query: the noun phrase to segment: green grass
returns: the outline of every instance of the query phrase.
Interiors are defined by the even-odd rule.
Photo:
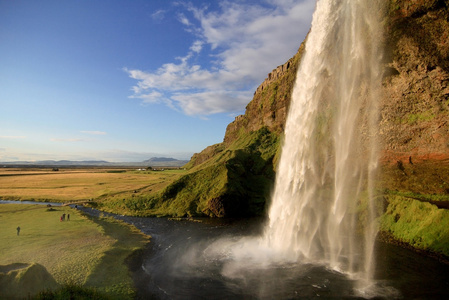
[[[86,300],[103,300],[110,299],[108,296],[96,290],[91,288],[87,288],[77,285],[65,285],[57,290],[46,290],[40,293],[32,299],[39,300],[65,300],[69,299]]]
[[[416,248],[444,255],[449,258],[449,211],[445,209],[438,209],[436,206],[429,203],[411,199],[396,195],[388,195],[388,205],[385,213],[380,219],[380,229],[390,234],[398,240],[409,244]]]
[[[60,285],[68,284],[93,287],[116,298],[133,298],[133,284],[124,261],[134,251],[144,246],[147,240],[144,236],[128,226],[109,219],[92,219],[68,207],[55,207],[52,211],[43,205],[1,204],[0,209],[0,222],[2,226],[0,233],[0,265],[7,265],[15,263],[38,264],[43,266]],[[63,213],[70,214],[70,221],[60,222],[59,218]],[[16,230],[17,225],[21,228],[19,237]]]

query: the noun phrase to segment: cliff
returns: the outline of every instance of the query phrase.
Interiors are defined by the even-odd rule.
[[[385,36],[386,53],[385,60],[385,76],[383,84],[383,96],[380,100],[381,115],[379,136],[382,144],[380,181],[377,186],[384,191],[385,210],[380,219],[381,236],[389,240],[440,256],[449,257],[449,162],[449,22],[448,1],[434,0],[399,1],[386,1]]]
[[[406,157],[411,156],[417,159],[449,159],[449,73],[449,30],[447,1],[430,1],[390,1],[389,13],[386,21],[386,77],[384,81],[384,95],[381,101],[381,110],[382,114],[380,126],[381,139],[383,143],[383,155],[384,159]]]

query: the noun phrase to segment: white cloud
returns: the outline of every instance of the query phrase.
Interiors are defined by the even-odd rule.
[[[198,40],[193,43],[193,44],[190,48],[190,50],[196,53],[198,53],[202,50],[203,42],[203,41]]]
[[[78,138],[77,138],[51,138],[50,141],[55,142],[80,142],[85,140]]]
[[[93,135],[106,135],[107,133],[103,131],[81,131],[81,133],[83,133]]]
[[[245,92],[212,91],[197,93],[177,93],[172,96],[172,99],[176,101],[186,115],[203,115],[221,113],[227,113],[235,111],[235,107],[236,105],[240,107],[244,106],[248,103],[248,99],[251,95],[251,93]]]
[[[293,56],[309,29],[312,15],[315,5],[315,0],[294,1],[290,0],[267,0],[268,5],[247,4],[241,1],[220,1],[220,10],[210,12],[207,7],[196,7],[189,3],[176,3],[186,11],[178,14],[178,19],[196,38],[184,57],[177,57],[177,62],[164,64],[152,73],[136,69],[125,71],[138,82],[132,89],[134,93],[130,98],[139,98],[145,103],[163,103],[188,115],[205,116],[218,113],[234,113],[243,111],[253,92],[271,70]],[[195,63],[200,55],[209,59],[209,63],[202,65]],[[210,53],[204,53],[204,47],[209,45]],[[190,20],[185,14],[189,14]]]
[[[166,11],[161,9],[162,10],[158,10],[151,15],[151,17],[154,21],[158,22],[162,21],[165,17],[165,15]]]
[[[24,139],[27,137],[25,136],[0,136],[1,139]]]
[[[184,14],[180,13],[179,15],[178,13],[178,20],[183,24],[187,26],[191,26],[192,25],[189,20]]]

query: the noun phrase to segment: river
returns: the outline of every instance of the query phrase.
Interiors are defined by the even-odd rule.
[[[252,240],[260,234],[263,223],[263,219],[205,219],[193,221],[135,217],[112,215],[116,218],[131,224],[152,237],[151,241],[138,260],[138,264],[133,271],[138,299],[330,299],[449,299],[449,266],[441,263],[435,259],[419,254],[413,251],[379,241],[376,242],[376,265],[374,286],[362,290],[357,288],[357,279],[335,271],[316,263],[301,262],[286,264],[255,262],[251,257],[237,261],[232,258],[238,250],[250,245]],[[78,206],[78,209],[92,216],[98,216],[103,213],[94,209]]]
[[[138,298],[143,299],[319,299],[374,299],[449,299],[449,266],[441,263],[437,260],[397,246],[378,241],[376,243],[376,259],[375,278],[373,286],[363,289],[357,289],[357,279],[329,269],[323,265],[312,263],[279,264],[255,262],[249,257],[245,260],[233,261],[235,251],[252,244],[247,242],[260,234],[263,223],[262,219],[221,220],[213,219],[204,219],[197,222],[184,220],[178,221],[162,218],[147,218],[115,216],[117,218],[132,224],[153,238],[143,254],[139,269],[135,271],[135,280],[138,291]],[[98,211],[81,207],[87,214],[98,215]]]

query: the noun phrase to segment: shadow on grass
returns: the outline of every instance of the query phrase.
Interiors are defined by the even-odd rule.
[[[115,242],[110,250],[106,251],[100,261],[90,275],[86,278],[85,286],[90,287],[95,287],[109,295],[113,298],[122,299],[127,298],[131,299],[135,298],[135,289],[131,272],[126,261],[131,257],[135,258],[136,253],[141,253],[141,249],[148,243],[147,237],[139,232],[133,230],[126,224],[111,218],[102,218],[86,216],[91,220],[103,228],[105,234],[115,240]]]
[[[103,300],[110,299],[110,298],[94,289],[90,288],[86,288],[78,285],[67,285],[55,291],[51,290],[47,290],[39,293],[35,298],[31,298],[37,300],[49,300],[62,299],[60,300],[70,299]]]

